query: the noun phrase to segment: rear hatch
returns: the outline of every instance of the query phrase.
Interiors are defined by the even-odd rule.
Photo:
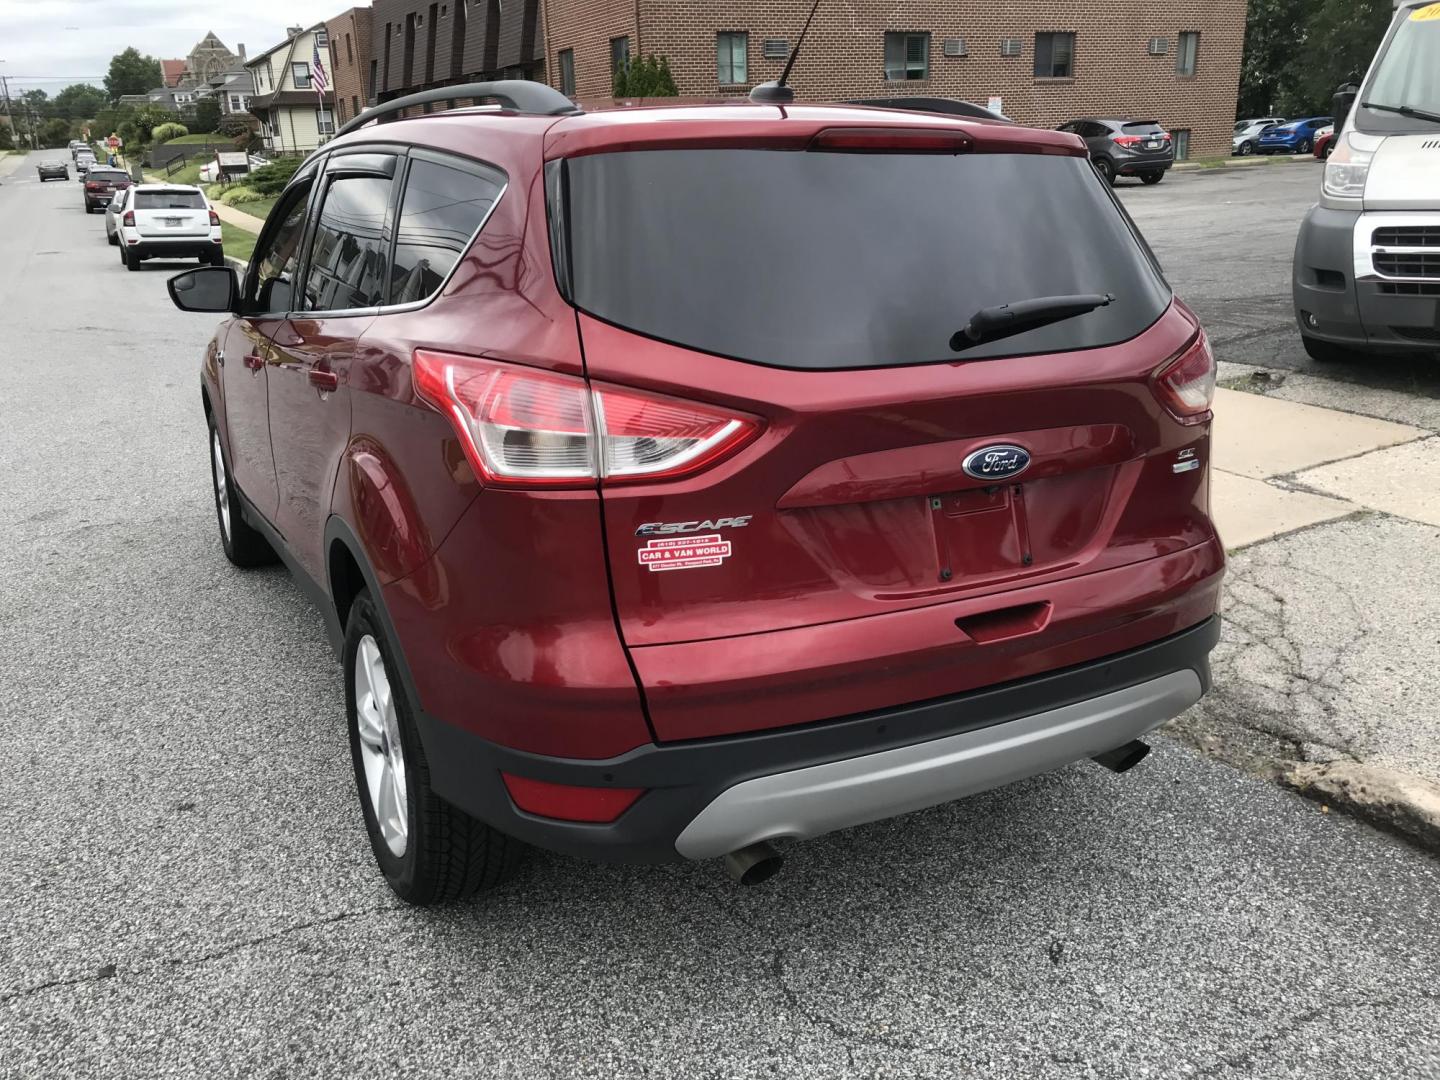
[[[92,195],[109,195],[116,191],[129,186],[131,181],[129,175],[121,170],[91,167],[86,174],[86,192]]]
[[[1170,158],[1173,153],[1171,137],[1168,131],[1155,121],[1136,121],[1123,124],[1121,131],[1115,138],[1116,142],[1122,145],[1137,157],[1156,160]]]
[[[1172,472],[1175,453],[1204,439],[1167,416],[1150,385],[1154,371],[1196,339],[1195,323],[1178,308],[1142,242],[1082,156],[725,149],[599,153],[565,162],[568,284],[578,309],[589,378],[694,401],[757,432],[723,460],[681,479],[601,487],[616,612],[661,740],[710,736],[823,718],[767,708],[759,686],[751,708],[721,707],[689,666],[700,648],[710,671],[797,628],[842,624],[859,637],[909,633],[895,623],[864,620],[1096,573],[1201,543],[1210,537],[1204,470]],[[950,338],[980,309],[1034,297],[1112,293],[1115,302],[1077,317],[955,351]],[[908,700],[994,681],[1004,672],[972,653],[935,659],[944,669]],[[1013,614],[1031,652],[1044,652],[1050,612],[1033,608]],[[874,706],[856,669],[852,711]],[[953,636],[970,644],[1005,627],[1002,623]]]
[[[147,238],[191,238],[208,236],[210,227],[208,207],[202,193],[180,189],[170,190],[138,190],[133,197],[136,226],[141,236]]]

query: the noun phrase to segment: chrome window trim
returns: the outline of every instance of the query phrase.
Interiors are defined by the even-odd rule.
[[[1440,254],[1440,248],[1433,247],[1421,248],[1377,245],[1373,243],[1373,235],[1378,229],[1417,226],[1440,228],[1440,214],[1423,211],[1396,211],[1390,212],[1361,213],[1357,218],[1352,233],[1352,272],[1356,282],[1386,282],[1431,284],[1440,283],[1440,274],[1424,276],[1396,276],[1383,274],[1374,267],[1374,255],[1387,253],[1404,254],[1410,253],[1434,255]]]

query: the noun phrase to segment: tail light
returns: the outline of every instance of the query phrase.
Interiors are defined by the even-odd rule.
[[[612,823],[638,799],[645,789],[588,787],[555,783],[517,776],[502,771],[501,776],[511,798],[517,807],[525,812],[553,819],[595,823]]]
[[[209,209],[209,222],[211,226],[217,226],[221,224],[221,221],[216,211]]]
[[[955,154],[973,149],[973,140],[964,132],[918,129],[857,128],[830,128],[818,132],[810,141],[810,149],[820,151],[945,153]]]
[[[1118,145],[1125,147],[1130,147],[1143,142],[1143,137],[1132,135],[1119,135],[1113,137],[1113,141]]]
[[[1216,385],[1217,367],[1206,335],[1202,329],[1184,350],[1158,368],[1152,377],[1152,386],[1156,396],[1178,421],[1188,425],[1201,423],[1211,418],[1211,411]]]
[[[136,222],[134,211],[132,210],[125,213],[122,218],[122,224],[127,227],[134,227]]]
[[[487,483],[511,487],[609,485],[670,479],[692,474],[732,454],[760,431],[759,418],[735,414],[702,404],[502,362],[417,350],[412,372],[417,395],[449,418],[476,473]]]
[[[102,186],[99,182],[86,180],[85,188],[90,191],[96,191],[100,190]]]

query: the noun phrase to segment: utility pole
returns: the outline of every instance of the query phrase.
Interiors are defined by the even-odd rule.
[[[3,93],[7,122],[10,128],[12,139],[19,148],[18,133],[15,128],[8,89],[8,82],[3,74],[0,74],[0,89]]]

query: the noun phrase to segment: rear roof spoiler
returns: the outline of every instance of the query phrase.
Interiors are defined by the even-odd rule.
[[[495,101],[505,108],[522,114],[542,116],[563,116],[580,112],[579,108],[565,95],[545,84],[523,79],[509,79],[440,87],[393,99],[366,110],[339,128],[334,137],[341,136],[373,122],[381,123],[399,118],[397,114],[409,108],[463,99]]]

